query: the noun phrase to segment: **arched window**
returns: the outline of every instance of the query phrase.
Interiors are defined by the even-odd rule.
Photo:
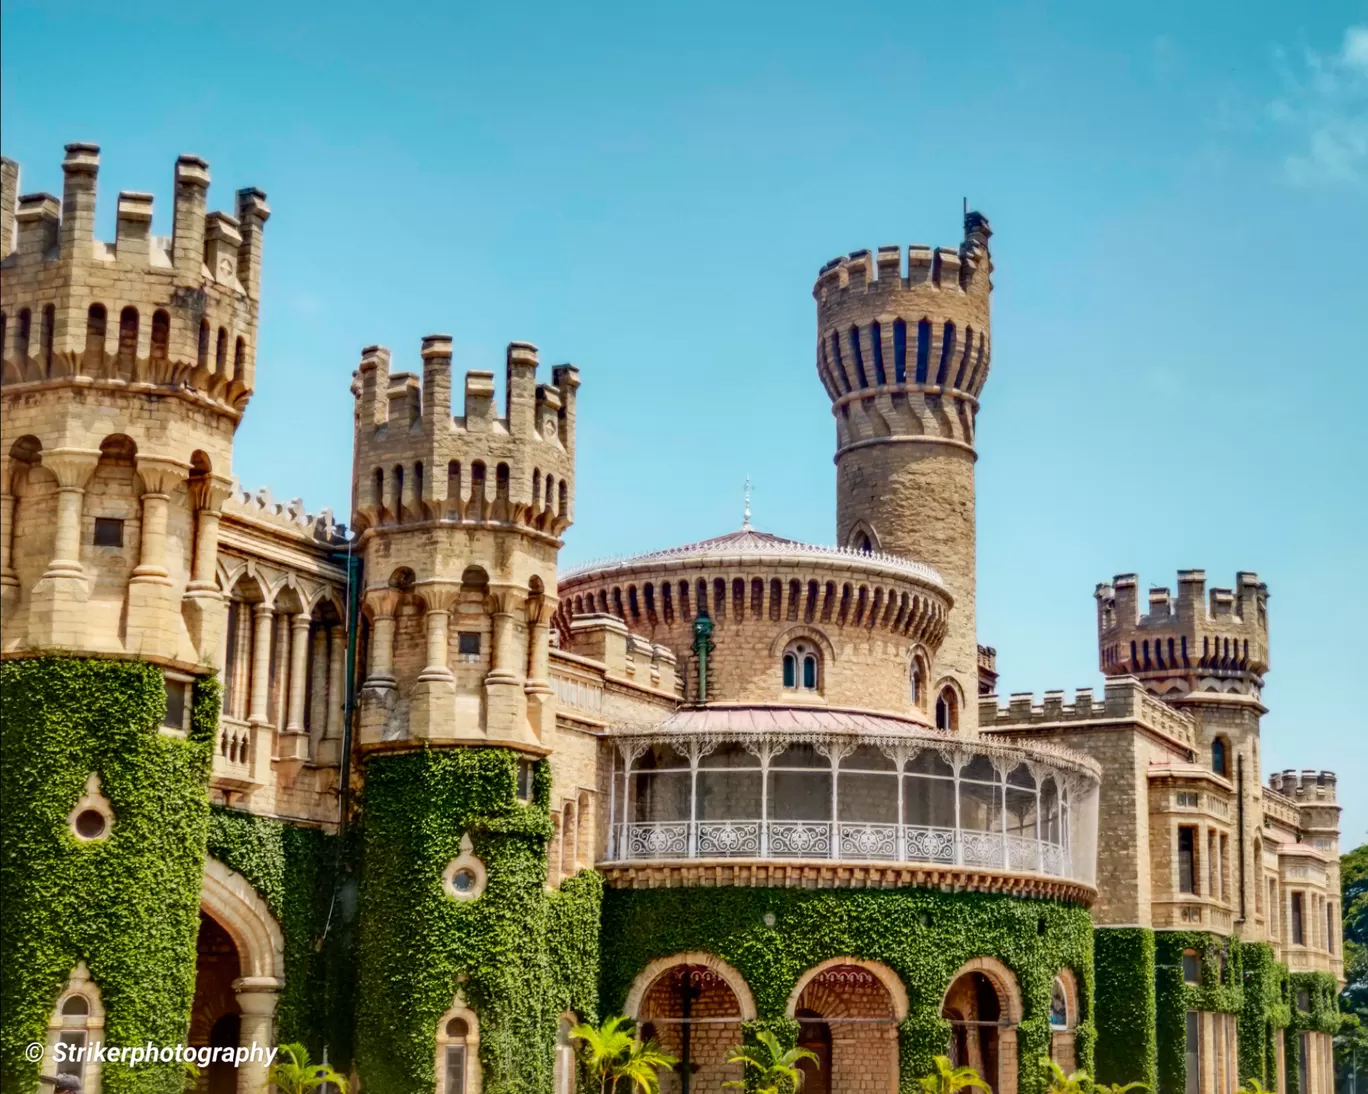
[[[1222,737],[1216,737],[1212,743],[1212,768],[1215,773],[1223,777],[1229,778],[1228,745],[1226,739]]]
[[[1069,1026],[1068,999],[1067,990],[1062,979],[1057,977],[1054,981],[1050,1009],[1050,1026],[1052,1030],[1067,1030]]]
[[[101,1074],[100,1062],[83,1058],[95,1042],[102,1041],[105,1017],[100,994],[83,963],[78,963],[49,1020],[46,1059],[54,1060],[57,1045],[63,1046],[64,1062],[54,1064],[56,1076],[77,1078],[86,1090],[97,1088]]]
[[[437,1027],[437,1082],[435,1094],[478,1094],[480,1086],[478,1056],[478,1028],[474,1012],[464,1005],[459,994],[455,1004],[440,1020]]]
[[[818,652],[812,643],[805,641],[791,643],[783,655],[783,686],[787,689],[806,691],[817,691],[820,686],[820,662]]]
[[[937,698],[936,709],[936,728],[947,731],[956,731],[958,727],[958,703],[957,696],[953,688],[948,685],[942,688]]]

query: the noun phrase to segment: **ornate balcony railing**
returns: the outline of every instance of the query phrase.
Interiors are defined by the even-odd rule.
[[[711,820],[701,821],[618,823],[613,833],[613,860],[644,861],[726,858],[761,859],[828,859],[857,862],[899,862],[990,869],[1066,878],[1073,876],[1071,858],[1066,847],[1035,838],[1002,833],[906,825],[817,821],[759,820]]]

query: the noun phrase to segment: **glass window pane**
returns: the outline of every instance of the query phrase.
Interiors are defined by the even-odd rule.
[[[1058,846],[1061,837],[1060,824],[1060,805],[1057,786],[1053,776],[1048,776],[1042,781],[1040,799],[1041,821],[1041,838]]]
[[[771,770],[778,768],[793,768],[831,770],[831,761],[819,752],[814,745],[801,743],[791,745],[771,760],[770,765]]]
[[[1199,1027],[1199,1013],[1189,1010],[1186,1014],[1186,1094],[1199,1094],[1201,1066]]]
[[[881,748],[871,745],[861,745],[849,755],[840,761],[840,770],[844,772],[849,770],[882,771],[892,772],[897,769],[895,762],[886,755]]]
[[[897,823],[897,775],[892,772],[885,774],[849,774],[842,771],[838,781],[838,819],[842,821],[865,823],[877,823],[893,825]]]
[[[1028,767],[1024,764],[1020,764],[1007,776],[1007,784],[1024,788],[1034,789],[1036,785],[1035,780]]]
[[[953,777],[954,771],[950,764],[937,752],[929,750],[917,754],[909,763],[907,770],[912,773],[937,776],[949,778]]]
[[[953,781],[948,779],[937,779],[907,776],[904,781],[904,823],[916,826],[953,828],[955,824],[955,798]]]
[[[1006,792],[1007,814],[1007,834],[1023,837],[1036,838],[1036,820],[1037,804],[1035,792],[1024,790],[1009,786]]]
[[[761,807],[760,771],[699,771],[697,783],[698,790],[697,817],[701,820],[759,820]]]
[[[976,756],[960,772],[961,779],[967,779],[995,783],[999,781],[998,776],[990,760],[985,756]]]
[[[1000,831],[1002,823],[1002,792],[1000,786],[961,781],[960,786],[960,829],[970,831]]]
[[[783,659],[783,685],[787,688],[795,688],[797,685],[796,658],[790,654],[786,654]]]
[[[725,743],[700,758],[699,764],[701,768],[759,769],[760,762],[757,756],[749,752],[739,743]]]
[[[633,798],[631,816],[632,821],[637,823],[688,820],[690,811],[689,800],[691,776],[688,771],[663,773],[655,772],[643,772],[632,776]]]
[[[831,773],[827,771],[771,771],[769,791],[769,818],[779,820],[831,820]]]
[[[58,1042],[66,1047],[65,1058],[57,1067],[56,1074],[60,1076],[73,1076],[82,1077],[84,1069],[83,1062],[73,1058],[78,1050],[82,1049],[86,1046],[87,1035],[85,1031],[70,1031],[59,1033]]]
[[[444,1094],[465,1094],[466,1045],[448,1045],[446,1049]]]
[[[803,685],[805,689],[815,689],[817,685],[817,663],[815,657],[808,656],[803,659]]]

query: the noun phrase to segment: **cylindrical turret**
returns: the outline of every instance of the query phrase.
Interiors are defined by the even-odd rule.
[[[986,217],[973,211],[965,217],[965,238],[958,250],[911,245],[906,270],[898,247],[856,252],[825,265],[813,290],[818,306],[817,369],[832,402],[837,426],[837,544],[894,554],[928,563],[939,571],[954,599],[948,632],[934,665],[938,721],[949,728],[972,730],[976,722],[977,664],[975,589],[974,426],[979,394],[989,371],[990,229]]]

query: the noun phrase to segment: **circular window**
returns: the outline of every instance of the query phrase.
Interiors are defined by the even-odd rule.
[[[80,812],[75,819],[74,826],[76,834],[83,840],[96,840],[105,834],[107,827],[107,820],[103,813],[94,809],[87,809]]]
[[[487,872],[484,863],[472,852],[467,835],[462,841],[462,853],[447,864],[443,874],[443,887],[448,896],[458,900],[471,900],[477,898],[483,893],[487,879]]]
[[[455,871],[451,880],[451,886],[454,891],[461,894],[469,894],[473,892],[477,884],[477,879],[473,871],[467,868],[462,868]]]

